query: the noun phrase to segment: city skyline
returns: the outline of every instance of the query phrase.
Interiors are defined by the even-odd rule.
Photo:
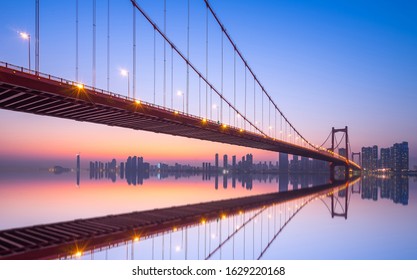
[[[257,74],[273,94],[274,99],[298,130],[314,143],[319,144],[325,139],[332,127],[349,127],[349,135],[354,152],[359,152],[362,147],[373,145],[387,147],[394,143],[405,141],[409,142],[410,158],[410,168],[417,164],[417,145],[416,126],[417,82],[413,77],[417,76],[417,24],[412,19],[416,17],[415,3],[404,1],[400,3],[362,3],[358,2],[322,3],[302,1],[298,3],[241,2],[229,1],[225,3],[213,1],[213,6]],[[226,154],[232,149],[234,154],[253,154],[262,161],[277,161],[279,154],[240,147],[132,130],[0,110],[1,128],[6,136],[0,139],[1,166],[14,161],[33,162],[55,162],[59,160],[73,162],[73,156],[79,152],[83,158],[96,158],[104,160],[116,151],[122,158],[137,151],[151,162],[165,160],[169,163],[180,157],[189,163],[205,161],[215,153]],[[0,28],[2,36],[0,47],[0,60],[23,66],[27,65],[27,44],[16,31],[26,31],[30,34],[34,34],[34,5],[19,5],[11,3],[2,3],[10,12],[0,19]],[[73,38],[72,32],[68,34],[43,35],[41,43],[41,72],[58,73],[73,80],[73,62],[54,63],[64,53],[72,57],[75,51],[65,44],[61,45],[56,41],[65,36]],[[118,48],[126,55],[113,58],[111,82],[111,91],[126,92],[126,80],[119,76],[118,68],[129,63],[130,43],[120,44],[112,41],[112,48]],[[58,8],[73,9],[72,3],[41,4],[41,10],[45,16]],[[54,16],[42,17],[41,34],[50,34],[54,30],[47,22],[58,19]],[[83,61],[81,75],[86,83],[91,85],[88,63]],[[161,12],[158,5],[144,1],[144,6],[151,14]],[[115,9],[132,13],[128,2],[120,4],[112,3]],[[105,76],[99,73],[97,83],[98,88],[105,88]],[[67,22],[68,30],[74,30],[72,13]],[[52,40],[62,48],[61,52],[51,49]],[[168,30],[168,36],[181,37],[176,32]],[[115,20],[115,30],[123,25]],[[90,30],[80,33],[86,39]]]

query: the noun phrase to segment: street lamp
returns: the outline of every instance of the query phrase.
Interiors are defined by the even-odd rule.
[[[126,76],[127,78],[128,86],[127,84],[128,90],[128,99],[130,96],[130,88],[129,75],[129,71],[125,70],[126,69],[122,69],[121,68],[120,73],[122,76]]]
[[[177,93],[177,95],[182,97],[183,105],[182,111],[184,112],[185,104],[185,100],[183,92],[180,90],[178,90]]]
[[[31,66],[30,51],[30,34],[29,34],[25,32],[20,32],[19,34],[22,39],[27,40],[28,40],[28,60],[29,70],[31,70]]]

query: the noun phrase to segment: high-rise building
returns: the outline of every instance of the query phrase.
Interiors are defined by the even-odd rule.
[[[76,157],[76,165],[77,163],[76,170],[79,171],[80,169],[80,154],[77,154]]]
[[[362,157],[362,164],[361,164],[363,169],[366,170],[370,170],[371,168],[372,155],[372,151],[371,147],[362,147],[361,151]]]
[[[223,158],[223,165],[224,169],[227,169],[228,167],[228,155],[224,155]]]
[[[127,159],[126,164],[126,170],[127,172],[131,172],[132,164],[132,158],[130,155]]]
[[[240,166],[240,169],[245,171],[247,168],[246,167],[246,163],[245,156],[242,156],[242,159],[240,163],[239,162]]]
[[[378,168],[378,146],[374,145],[372,148],[372,169],[374,170]]]
[[[393,170],[397,172],[404,171],[409,169],[409,155],[408,142],[403,142],[401,143],[397,143],[393,145],[392,153],[391,158],[392,156],[392,166]]]
[[[380,151],[380,168],[386,169],[387,168],[392,168],[391,150],[391,148],[381,148]]]
[[[133,172],[136,172],[137,170],[137,156],[133,156],[132,159],[132,163],[131,167]]]
[[[232,169],[236,169],[236,155],[233,155],[232,158]]]
[[[288,154],[279,152],[279,172],[288,172],[289,163],[288,158]]]
[[[219,156],[217,152],[215,155],[215,171],[217,172],[219,169]]]
[[[301,157],[300,169],[302,169],[299,171],[306,172],[309,170],[309,158],[305,157]]]
[[[375,144],[373,147],[362,147],[361,154],[362,152],[362,168],[365,170],[376,170],[378,167],[378,148]]]
[[[408,142],[403,142],[401,143],[395,143],[392,147],[388,148],[381,148],[380,153],[380,158],[378,161],[378,148],[375,144],[373,147],[362,147],[362,167],[366,170],[375,170],[379,168],[387,169],[391,169],[397,172],[405,171],[409,169],[409,155]]]
[[[339,148],[338,152],[340,156],[345,157],[346,157],[346,149],[344,148]]]
[[[144,162],[143,157],[138,157],[137,160],[137,168],[139,172],[144,172]]]
[[[290,169],[293,172],[299,172],[299,167],[300,165],[299,160],[299,156],[295,155],[293,155],[293,159],[291,160]]]
[[[123,179],[124,179],[125,171],[125,164],[126,163],[122,162],[120,164],[120,173],[119,171],[120,175],[120,178]]]
[[[253,155],[251,154],[247,154],[246,157],[246,161],[247,169],[250,169],[248,170],[252,169],[253,165]]]

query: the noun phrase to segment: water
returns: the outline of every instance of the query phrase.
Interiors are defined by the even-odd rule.
[[[415,215],[417,211],[417,181],[415,177],[365,177],[348,187],[335,190],[333,194],[310,195],[283,203],[271,205],[194,225],[176,228],[153,236],[141,236],[140,240],[133,240],[118,244],[110,244],[106,247],[84,252],[82,256],[68,256],[64,258],[99,259],[417,259],[417,225]],[[139,180],[134,184],[118,177],[92,176],[87,172],[81,172],[78,185],[76,173],[70,172],[54,174],[44,170],[21,173],[0,173],[0,230],[93,217],[175,206],[276,192],[290,191],[327,183],[328,175],[292,176],[254,175],[244,177],[218,176],[198,174],[185,174],[166,176],[160,174]]]

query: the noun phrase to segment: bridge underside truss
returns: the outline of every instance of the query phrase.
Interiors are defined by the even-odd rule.
[[[0,66],[0,108],[10,110],[75,120],[80,121],[154,132],[186,137],[259,149],[280,152],[312,158],[344,165],[347,163],[342,159],[333,157],[328,153],[303,147],[238,128],[223,125],[219,123],[191,115],[184,114],[170,109],[147,103],[132,100],[120,95],[110,93],[97,89],[78,87],[76,83],[44,75],[35,75]]]

